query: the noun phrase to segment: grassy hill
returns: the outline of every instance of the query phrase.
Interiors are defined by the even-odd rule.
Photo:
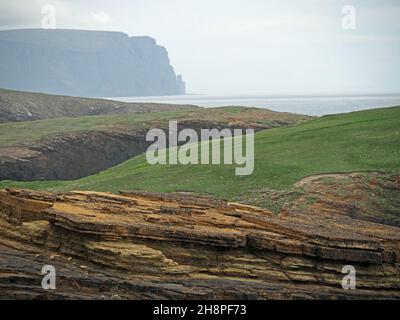
[[[291,189],[295,182],[306,176],[320,173],[362,171],[378,171],[393,172],[400,171],[400,107],[394,107],[321,117],[295,126],[258,132],[255,136],[255,170],[251,176],[235,176],[236,165],[148,165],[144,155],[137,156],[120,165],[95,175],[74,181],[64,182],[41,182],[21,183],[0,181],[0,188],[9,187],[20,187],[36,189],[114,191],[132,189],[156,191],[188,191],[211,194],[232,200],[249,197],[257,190],[262,188],[281,189]]]
[[[74,117],[117,114],[127,114],[141,112],[175,111],[196,109],[198,107],[187,105],[177,105],[153,103],[133,103],[102,99],[73,97],[40,93],[9,90],[0,88],[0,123],[27,121],[58,118],[63,117]]]
[[[285,124],[291,124],[311,119],[311,117],[300,115],[272,111],[265,109],[238,107],[223,107],[219,108],[198,108],[152,112],[142,112],[114,115],[105,115],[83,116],[74,118],[70,117],[32,121],[5,123],[0,124],[0,147],[13,146],[28,142],[36,141],[56,135],[75,132],[86,132],[96,130],[104,130],[116,128],[139,129],[154,127],[158,125],[166,124],[168,120],[206,122],[219,122],[227,124],[231,123],[240,125],[241,122],[249,125],[271,127],[278,127]]]

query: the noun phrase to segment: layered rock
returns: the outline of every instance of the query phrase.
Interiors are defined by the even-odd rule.
[[[188,299],[245,298],[256,299],[335,298],[349,299],[368,298],[400,298],[400,228],[358,220],[340,214],[309,212],[288,212],[277,215],[264,209],[187,194],[152,194],[141,192],[123,192],[119,195],[104,193],[80,191],[56,194],[23,190],[1,190],[0,195],[0,298],[169,298]],[[57,289],[49,292],[41,288],[41,268],[46,264],[55,265],[57,272]],[[342,269],[344,265],[353,265],[356,269],[357,290],[342,290],[341,283],[343,278]]]

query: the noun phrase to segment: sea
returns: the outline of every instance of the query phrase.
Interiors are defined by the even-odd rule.
[[[182,95],[180,96],[159,96],[137,97],[128,97],[110,98],[110,99],[128,102],[149,102],[175,104],[187,104],[201,106],[206,108],[228,106],[239,106],[265,108],[276,111],[294,113],[315,116],[321,116],[331,114],[345,113],[355,111],[394,106],[400,106],[400,95],[342,96],[308,96],[304,97],[284,96],[277,97],[257,95]]]

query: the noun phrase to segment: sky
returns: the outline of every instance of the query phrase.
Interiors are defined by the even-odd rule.
[[[56,10],[56,28],[121,31],[133,36],[147,35],[156,39],[157,43],[167,48],[171,62],[177,73],[182,74],[187,84],[187,92],[195,94],[229,94],[233,95],[254,94],[282,95],[293,94],[357,94],[400,93],[400,1],[395,0],[195,0],[48,0],[2,0],[0,6],[0,29],[31,28],[40,28],[43,17],[42,7],[50,3]],[[349,5],[355,9],[354,13],[342,9]]]

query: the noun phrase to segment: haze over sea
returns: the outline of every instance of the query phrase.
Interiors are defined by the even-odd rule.
[[[279,97],[256,95],[185,95],[183,96],[168,96],[146,97],[130,97],[110,98],[116,100],[130,102],[150,102],[176,104],[191,104],[206,107],[239,106],[267,108],[275,111],[286,112],[318,116],[341,113],[400,105],[400,95],[349,96],[329,96]]]

